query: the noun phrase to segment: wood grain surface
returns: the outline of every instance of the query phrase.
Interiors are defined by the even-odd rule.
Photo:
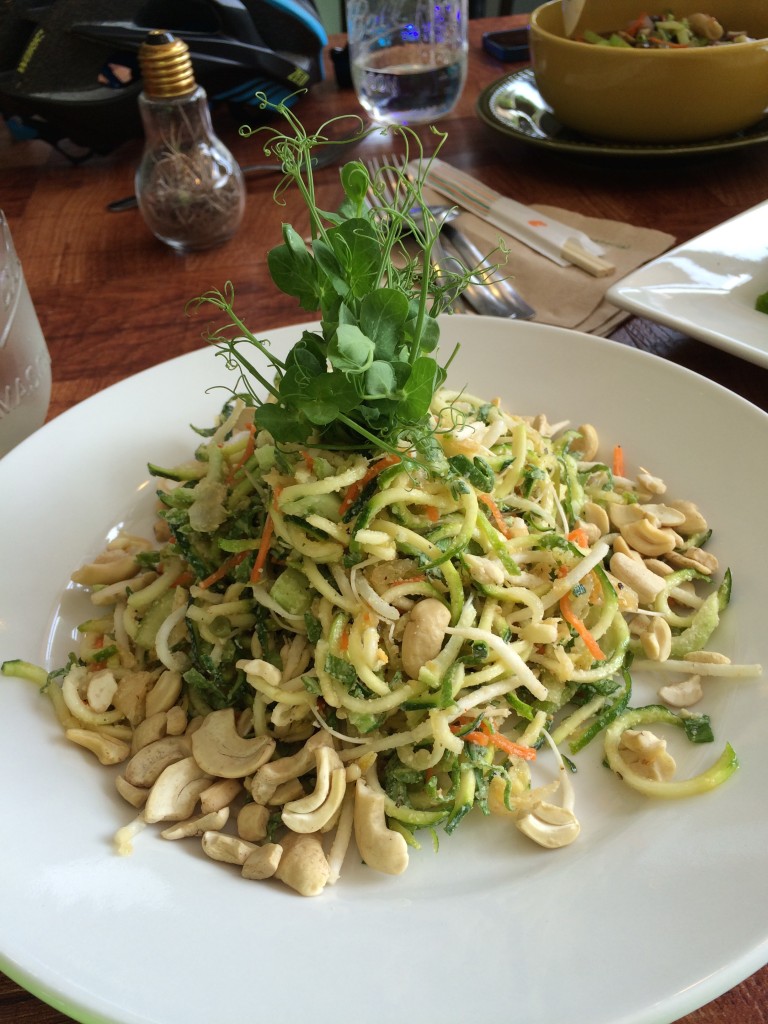
[[[277,242],[283,219],[304,227],[294,198],[283,209],[273,202],[274,175],[250,176],[245,222],[236,237],[223,248],[180,257],[151,237],[137,212],[107,213],[106,203],[130,193],[142,143],[135,141],[76,167],[42,142],[14,142],[0,133],[0,195],[51,352],[54,378],[49,419],[126,376],[202,346],[201,325],[183,315],[187,300],[232,279],[244,319],[259,332],[310,318],[272,286],[266,270],[266,250]],[[553,205],[591,216],[617,219],[640,226],[661,227],[683,242],[764,200],[768,189],[768,146],[761,145],[690,158],[643,160],[567,156],[503,137],[483,124],[474,113],[478,93],[513,66],[496,63],[480,47],[482,31],[517,24],[520,17],[471,22],[470,70],[461,103],[444,124],[450,135],[441,156],[521,202]],[[641,348],[699,373],[768,410],[768,371],[646,320],[630,318],[613,335],[615,342]],[[728,993],[683,1018],[684,1024],[766,1024],[768,1020],[768,968],[763,968]],[[0,1024],[65,1024],[69,1019],[0,974]],[[338,87],[330,68],[327,80],[302,99],[297,109],[306,125],[313,128],[334,115],[360,111],[352,92]],[[260,160],[259,142],[238,138],[235,124],[223,117],[216,126],[242,164]],[[318,173],[318,201],[331,209],[339,199],[337,169],[329,168]],[[357,155],[365,157],[389,151],[389,139],[377,135],[365,141]],[[427,131],[422,132],[426,148],[433,144]]]

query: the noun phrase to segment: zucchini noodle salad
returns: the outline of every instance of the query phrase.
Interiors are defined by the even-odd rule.
[[[268,254],[274,283],[323,319],[281,360],[234,313],[232,287],[196,300],[227,316],[207,337],[238,377],[216,422],[200,428],[194,456],[178,466],[149,465],[158,487],[154,538],[115,533],[103,552],[73,573],[71,581],[89,592],[94,615],[78,626],[78,650],[53,673],[21,659],[4,663],[3,674],[30,679],[49,697],[68,739],[116,770],[116,790],[134,810],[114,839],[122,854],[149,823],[167,840],[195,837],[207,855],[252,879],[276,879],[305,896],[336,882],[351,849],[372,870],[399,875],[425,840],[437,849],[469,814],[501,816],[527,840],[553,850],[576,841],[579,753],[594,743],[614,781],[654,798],[700,795],[727,780],[739,765],[733,748],[719,743],[707,769],[692,777],[678,771],[664,734],[670,725],[694,744],[714,741],[710,719],[694,709],[713,678],[758,676],[760,665],[734,664],[711,643],[732,591],[730,573],[707,548],[711,530],[701,510],[645,467],[629,472],[622,449],[586,423],[576,426],[506,411],[501,400],[450,389],[436,355],[439,315],[449,309],[465,267],[450,281],[428,259],[439,225],[410,218],[422,185],[400,172],[394,200],[371,204],[378,184],[358,160],[341,168],[344,204],[331,214],[316,207],[309,154],[326,136],[308,136],[290,112],[280,108],[295,131],[289,136],[267,129],[287,172],[276,198],[293,182],[308,203],[312,228],[309,242],[286,225],[282,245]],[[634,670],[658,678],[658,703],[637,707],[631,702]],[[418,144],[408,129],[398,129],[405,147]]]

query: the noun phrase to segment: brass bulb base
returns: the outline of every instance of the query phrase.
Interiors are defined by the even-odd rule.
[[[197,86],[187,44],[166,31],[155,30],[150,32],[139,50],[139,59],[145,95],[150,99],[166,99],[180,97],[191,94]]]

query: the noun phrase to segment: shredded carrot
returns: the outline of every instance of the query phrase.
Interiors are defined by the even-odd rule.
[[[646,14],[642,14],[636,19],[630,23],[626,30],[628,34],[635,36],[639,30],[647,25],[647,20],[648,16]]]
[[[400,456],[393,454],[388,454],[378,460],[370,466],[364,476],[358,481],[350,486],[347,490],[339,508],[339,514],[342,515],[349,509],[367,484],[385,469],[401,461]]]
[[[528,760],[534,760],[537,756],[534,748],[518,744],[499,733],[492,730],[486,721],[481,721],[478,728],[463,735],[462,739],[483,746],[492,745],[512,756],[516,756]],[[473,720],[470,715],[463,715],[455,722],[450,725],[450,730],[456,734],[464,724]]]
[[[389,585],[390,588],[393,587],[411,583],[419,583],[425,581],[427,578],[426,574],[422,574],[400,579],[391,582]]]
[[[612,468],[614,476],[623,477],[625,472],[623,449],[621,445],[616,445],[613,450],[613,464]]]
[[[267,514],[259,547],[250,576],[250,583],[259,583],[265,565],[274,529],[273,520],[271,514]]]
[[[560,600],[560,609],[564,619],[575,629],[592,655],[593,659],[599,661],[605,660],[605,655],[595,639],[583,621],[574,612],[570,602],[570,598],[569,594],[565,594]]]
[[[229,571],[237,566],[248,554],[247,549],[233,554],[228,558],[211,574],[199,583],[199,588],[206,589],[224,577]]]
[[[521,745],[496,732],[472,731],[461,737],[466,741],[485,746],[491,745],[501,750],[509,756],[514,756],[529,760],[535,760],[536,752],[534,748]]]
[[[343,628],[339,636],[339,641],[338,646],[340,651],[347,651],[349,647],[350,636],[348,628]]]
[[[425,507],[425,514],[428,519],[433,523],[439,521],[439,509],[435,506],[429,505]]]
[[[573,530],[567,535],[567,539],[582,548],[588,548],[589,546],[587,535],[583,528],[578,527]]]
[[[308,451],[302,449],[302,455],[305,463],[309,472],[312,473],[314,472],[314,459]]]
[[[237,473],[247,462],[253,453],[255,446],[255,432],[256,428],[254,423],[248,423],[249,436],[247,440],[243,454],[236,464],[232,467],[226,481],[227,485],[231,485]]]
[[[191,585],[195,580],[195,576],[191,571],[187,570],[180,574],[173,583],[171,587],[185,587]]]
[[[512,536],[511,531],[503,517],[498,505],[490,495],[486,493],[479,494],[479,500],[483,502],[489,509],[499,531],[508,539]]]

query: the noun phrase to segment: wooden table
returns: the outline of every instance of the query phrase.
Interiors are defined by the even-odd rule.
[[[74,167],[42,142],[13,143],[0,135],[0,195],[51,352],[54,378],[50,418],[130,374],[201,346],[200,329],[182,315],[187,300],[230,279],[235,283],[241,315],[259,332],[310,318],[273,288],[266,269],[266,249],[277,243],[283,218],[301,226],[295,198],[282,210],[272,200],[275,176],[249,177],[246,219],[237,236],[223,248],[181,257],[153,239],[137,213],[108,214],[105,204],[131,192],[141,143],[128,143],[115,152]],[[569,157],[508,139],[487,128],[473,113],[479,91],[510,69],[488,57],[480,47],[481,32],[523,22],[516,17],[472,22],[470,70],[462,101],[445,123],[450,136],[441,156],[524,202],[550,204],[578,212],[666,230],[683,242],[764,200],[768,181],[768,145],[688,159],[642,161]],[[768,371],[645,320],[631,318],[613,334],[615,341],[650,351],[700,373],[768,410]],[[727,994],[684,1018],[685,1024],[765,1024],[768,1019],[768,968],[763,969]],[[0,1024],[65,1024],[67,1019],[0,974]],[[360,110],[351,91],[339,89],[332,74],[296,108],[311,129],[333,115]],[[216,127],[243,164],[260,158],[258,143],[238,138],[235,125],[222,116]],[[318,173],[319,200],[330,209],[339,198],[336,169],[328,169]],[[377,136],[364,143],[364,157],[388,151],[388,139]]]

